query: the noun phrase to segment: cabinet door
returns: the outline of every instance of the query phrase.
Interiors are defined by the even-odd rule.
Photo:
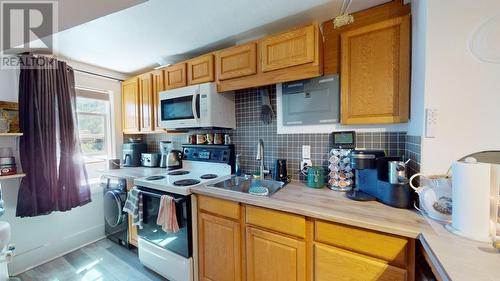
[[[262,71],[265,72],[289,67],[313,62],[315,57],[315,32],[314,25],[310,25],[308,26],[272,36],[267,37],[260,42],[260,49],[262,60]]]
[[[189,85],[197,84],[214,81],[214,59],[212,53],[207,55],[201,56],[190,60],[187,62],[188,82]]]
[[[153,107],[154,104],[153,99],[152,74],[150,73],[139,76],[139,92],[140,114],[140,126],[141,132],[149,132],[153,131],[154,127],[154,123],[153,116],[154,118]]]
[[[164,70],[165,82],[165,89],[171,89],[181,87],[183,87],[187,85],[186,71],[186,63],[180,63],[169,67]]]
[[[218,79],[223,80],[245,76],[249,75],[256,74],[257,70],[257,66],[256,64],[257,60],[256,55],[256,43],[249,43],[242,45],[238,46],[219,51],[216,55],[216,67],[218,74]]]
[[[368,124],[391,123],[402,123],[408,121],[409,108],[410,48],[410,20],[409,15],[380,22],[351,30],[341,34],[341,123],[346,124]]]
[[[153,105],[152,104],[153,109],[154,131],[163,131],[160,127],[160,123],[161,119],[159,110],[160,100],[159,94],[160,92],[165,90],[164,85],[164,73],[161,69],[156,71],[152,72],[152,85]]]
[[[240,223],[227,219],[225,219],[200,212],[198,224],[199,262],[199,279],[202,281],[236,281],[241,280],[241,250],[240,227]]]
[[[265,231],[251,227],[247,227],[246,239],[247,253],[246,259],[247,265],[247,281],[280,281],[284,280],[291,281],[304,281],[306,278],[306,265],[305,242],[294,238]]]
[[[402,281],[407,280],[407,272],[406,270],[391,266],[384,262],[358,254],[337,248],[316,243],[314,246],[314,281],[329,281],[333,280],[338,281]]]
[[[133,78],[122,82],[122,129],[124,133],[136,133],[140,131],[139,122],[140,109],[139,108],[139,85],[138,78]]]

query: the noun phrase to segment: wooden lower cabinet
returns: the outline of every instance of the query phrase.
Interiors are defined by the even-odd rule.
[[[329,281],[333,280],[340,281],[389,281],[401,281],[409,279],[406,270],[389,265],[385,262],[372,258],[330,246],[325,245],[318,243],[314,243],[314,281]]]
[[[283,280],[292,281],[306,281],[306,253],[305,242],[301,240],[251,227],[246,227],[246,252],[247,274],[247,281],[279,281]]]
[[[198,215],[198,232],[199,254],[199,280],[204,281],[236,281],[241,280],[241,249],[242,245],[240,237],[240,223],[232,220],[218,217],[201,212]]]
[[[198,271],[200,281],[224,281],[228,280],[259,281],[391,281],[414,281],[414,240],[345,225],[317,220],[313,221],[300,215],[242,204],[236,202],[203,196],[199,196],[198,213]]]

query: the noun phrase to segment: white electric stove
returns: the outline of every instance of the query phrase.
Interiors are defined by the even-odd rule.
[[[194,277],[192,256],[193,246],[191,203],[190,188],[215,182],[232,173],[232,166],[234,162],[234,150],[232,146],[220,145],[183,145],[183,155],[182,168],[175,170],[166,170],[159,174],[134,180],[135,185],[141,190],[143,201],[143,228],[138,230],[139,242],[138,246],[139,258],[142,264],[172,281],[192,281]],[[159,208],[159,203],[162,195],[167,195],[173,197],[176,205],[176,212],[180,231],[176,233],[166,233],[156,224]]]
[[[180,169],[168,171],[165,168],[165,172],[148,177],[136,179],[134,181],[135,185],[171,193],[183,195],[187,195],[191,194],[190,188],[216,181],[220,178],[231,174],[231,165],[222,163],[205,162],[185,160],[184,159],[182,168]]]

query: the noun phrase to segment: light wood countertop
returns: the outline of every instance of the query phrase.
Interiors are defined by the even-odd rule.
[[[164,168],[137,167],[123,167],[119,169],[104,170],[100,171],[99,171],[102,175],[109,176],[119,177],[131,180],[138,178],[150,176],[165,173],[166,169]]]
[[[392,208],[378,202],[360,202],[347,199],[343,193],[332,191],[327,188],[317,189],[307,188],[303,183],[294,181],[281,190],[270,197],[262,197],[210,187],[203,186],[191,188],[192,193],[209,196],[302,215],[313,218],[330,221],[420,240],[433,265],[442,280],[500,280],[500,254],[495,251],[489,243],[472,241],[452,234],[445,229],[443,225],[426,218],[414,210]]]

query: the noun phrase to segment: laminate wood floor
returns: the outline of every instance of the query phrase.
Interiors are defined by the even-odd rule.
[[[167,280],[152,271],[142,266],[136,253],[125,248],[107,239],[103,239],[95,243],[89,245],[56,259],[16,276],[23,281],[126,281],[148,281]]]

